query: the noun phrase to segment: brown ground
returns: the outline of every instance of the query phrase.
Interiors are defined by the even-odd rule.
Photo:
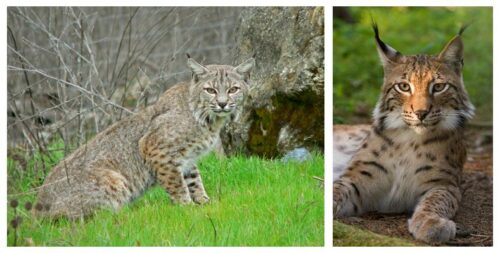
[[[467,131],[467,139],[469,146],[467,163],[465,164],[462,184],[463,198],[458,213],[454,219],[457,224],[457,238],[447,244],[449,245],[472,246],[491,246],[493,243],[493,183],[492,179],[493,167],[493,157],[492,150],[493,138],[491,128],[476,128]],[[371,213],[358,217],[354,217],[341,219],[342,222],[364,228],[374,232],[380,234],[413,240],[407,229],[407,221],[410,215],[384,215],[375,213]],[[417,245],[423,243],[414,241]]]

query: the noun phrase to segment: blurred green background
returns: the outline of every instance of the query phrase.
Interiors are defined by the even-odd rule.
[[[382,40],[404,54],[437,54],[458,31],[463,24],[471,24],[463,34],[464,48],[464,82],[473,103],[476,107],[476,116],[472,122],[492,124],[493,101],[492,75],[493,71],[492,30],[492,8],[488,7],[377,7],[348,7],[334,10],[333,49],[333,83],[334,123],[368,123],[371,119],[371,113],[377,101],[382,83],[383,70],[378,58],[373,32],[371,26],[371,16],[378,24]]]

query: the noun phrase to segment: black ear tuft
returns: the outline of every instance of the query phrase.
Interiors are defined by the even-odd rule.
[[[386,44],[380,39],[378,26],[372,17],[372,28],[374,32],[376,42],[377,46],[377,50],[379,54],[379,57],[384,67],[389,67],[393,63],[400,61],[403,56],[402,55],[402,54],[393,48]]]
[[[458,33],[458,36],[461,36],[464,31],[472,24],[470,23],[468,24],[462,25]]]
[[[186,53],[187,58],[190,59],[191,57],[189,53]]]

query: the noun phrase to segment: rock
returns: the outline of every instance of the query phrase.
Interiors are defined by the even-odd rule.
[[[243,106],[243,113],[234,119],[224,130],[221,137],[225,152],[229,154],[241,152],[255,154],[267,157],[275,157],[280,156],[298,147],[303,147],[323,150],[324,124],[324,100],[323,96],[324,84],[324,48],[323,7],[300,7],[286,8],[282,7],[264,8],[255,8],[247,8],[241,13],[236,36],[236,40],[238,47],[234,49],[235,63],[240,62],[254,55],[256,59],[256,67],[252,74],[253,88],[250,92],[250,96]]]
[[[302,148],[297,148],[287,153],[281,160],[281,161],[286,162],[293,160],[294,161],[300,161],[300,162],[308,160],[311,158],[311,154],[306,148],[300,147]]]

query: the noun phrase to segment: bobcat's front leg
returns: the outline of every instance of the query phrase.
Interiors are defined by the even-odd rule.
[[[161,164],[156,166],[154,164],[153,166],[157,172],[157,177],[160,183],[169,194],[171,199],[174,204],[186,204],[193,203],[189,192],[188,186],[182,172],[179,167],[171,166],[167,164]]]
[[[151,167],[158,181],[168,193],[171,199],[174,204],[188,204],[192,202],[187,183],[184,177],[181,163],[178,162],[163,149],[159,143],[158,139],[146,136],[139,142],[141,154],[143,158]]]
[[[207,203],[210,199],[205,191],[199,171],[196,166],[193,166],[191,170],[184,174],[184,178],[187,184],[191,198],[195,203],[202,204]]]
[[[409,231],[417,240],[421,240],[428,243],[442,243],[450,240],[454,238],[456,233],[456,225],[451,219],[456,213],[461,196],[459,189],[455,186],[448,187],[440,187],[429,190],[420,200],[409,222]]]

